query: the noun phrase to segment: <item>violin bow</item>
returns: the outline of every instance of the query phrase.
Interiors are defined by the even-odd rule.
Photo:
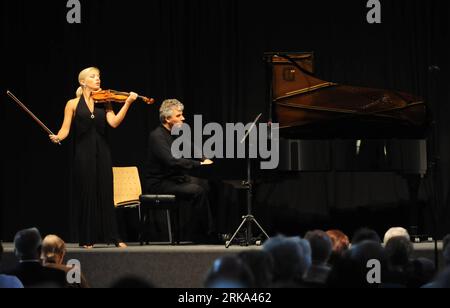
[[[39,125],[42,128],[50,135],[55,135],[43,122],[39,120],[39,118],[32,113],[15,95],[8,90],[7,91],[7,95],[11,97],[19,106],[35,120]],[[59,145],[62,145],[60,144],[62,143],[58,142]]]

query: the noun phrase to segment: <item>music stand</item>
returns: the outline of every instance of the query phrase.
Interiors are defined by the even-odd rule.
[[[229,241],[226,242],[225,247],[228,248],[230,247],[233,241],[243,226],[247,224],[246,236],[245,241],[245,246],[248,246],[254,244],[259,246],[263,243],[259,240],[252,239],[252,222],[254,222],[263,234],[268,238],[270,238],[266,232],[258,222],[255,218],[252,213],[252,203],[253,185],[251,171],[251,161],[249,153],[247,153],[247,181],[244,181],[243,184],[247,190],[247,214],[242,217],[243,220]],[[251,132],[255,127],[260,118],[261,118],[262,114],[259,114],[241,141],[241,145],[245,142]]]

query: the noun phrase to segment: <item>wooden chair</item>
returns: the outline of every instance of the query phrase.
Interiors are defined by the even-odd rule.
[[[116,208],[137,208],[139,217],[139,240],[141,245],[143,245],[144,241],[144,231],[149,222],[148,216],[148,210],[165,210],[166,212],[169,238],[171,244],[179,243],[179,210],[176,201],[175,195],[143,195],[141,183],[137,166],[130,167],[113,167],[114,189],[114,204]],[[174,229],[176,236],[174,236],[173,231]],[[148,245],[149,241],[145,240]]]

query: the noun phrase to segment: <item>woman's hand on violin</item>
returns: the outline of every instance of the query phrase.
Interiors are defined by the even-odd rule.
[[[59,144],[61,141],[59,137],[55,135],[50,135],[49,137],[52,143],[57,144]]]
[[[127,99],[125,103],[127,104],[131,104],[138,98],[138,94],[134,92],[130,92],[130,96]]]

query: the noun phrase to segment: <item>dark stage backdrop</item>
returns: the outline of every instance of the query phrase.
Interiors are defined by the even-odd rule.
[[[429,195],[423,194],[423,214],[430,226],[437,224],[441,233],[450,231],[449,202],[450,156],[450,117],[448,75],[449,1],[399,0],[382,1],[382,24],[371,25],[366,22],[366,0],[339,1],[165,0],[141,1],[81,0],[82,14],[81,24],[67,24],[66,0],[47,1],[2,0],[0,4],[1,50],[0,118],[2,147],[1,171],[1,231],[3,240],[11,240],[15,231],[23,227],[38,226],[43,233],[56,233],[68,238],[71,143],[70,139],[60,147],[50,144],[47,135],[5,95],[6,89],[11,90],[52,129],[57,131],[62,123],[65,102],[74,96],[79,70],[89,66],[97,66],[102,70],[102,87],[136,92],[153,97],[160,103],[165,98],[176,97],[185,103],[188,121],[196,114],[202,114],[205,122],[248,122],[261,111],[268,118],[263,56],[264,51],[314,51],[316,56],[317,74],[323,79],[346,84],[402,90],[425,97],[434,113],[438,131],[438,204],[429,202]],[[404,180],[393,174],[350,174],[298,174],[278,177],[276,182],[263,183],[258,187],[255,203],[257,213],[270,232],[297,232],[302,228],[338,227],[345,230],[362,226],[386,226],[403,223],[408,210],[397,210],[400,205],[409,203]],[[137,102],[120,128],[109,133],[114,161],[117,166],[138,165],[142,170],[146,152],[147,133],[158,124],[158,104],[149,107]],[[219,174],[224,178],[234,179],[243,177],[243,163],[229,161]],[[359,214],[348,217],[343,212],[357,209]],[[372,208],[382,208],[381,215],[373,215]],[[431,65],[439,66],[440,71],[429,72]],[[224,214],[218,210],[219,219],[225,219]]]

